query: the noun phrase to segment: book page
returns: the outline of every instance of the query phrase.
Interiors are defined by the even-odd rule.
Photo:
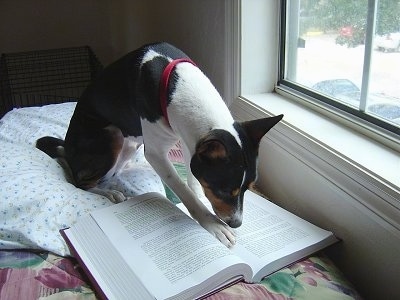
[[[235,229],[236,235],[236,244],[231,250],[246,261],[252,268],[255,275],[252,280],[258,282],[265,276],[323,248],[337,240],[331,232],[322,229],[306,221],[270,202],[266,199],[250,191],[246,191],[245,196],[243,222],[241,226]],[[208,208],[212,211],[210,203],[205,203]],[[185,210],[180,203],[179,207],[183,210]]]
[[[337,241],[331,232],[322,229],[302,219],[274,204],[262,197],[248,190],[245,197],[243,225],[236,229],[237,235],[237,244],[232,250],[252,266],[254,273],[261,272],[255,275],[253,281],[259,281],[265,276],[323,248]]]
[[[158,194],[151,193],[110,207],[92,212],[91,215],[101,229],[114,245],[128,266],[137,273],[144,286],[153,292],[156,298],[167,298],[180,293],[192,286],[198,285],[204,280],[208,286],[204,288],[204,292],[211,288],[211,284],[223,284],[228,278],[227,274],[219,276],[215,274],[224,269],[233,270],[237,274],[243,274],[247,279],[251,278],[251,270],[247,265],[241,273],[238,271],[245,266],[243,262],[193,220],[183,213],[164,197]]]

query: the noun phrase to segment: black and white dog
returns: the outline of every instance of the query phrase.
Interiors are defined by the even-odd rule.
[[[121,170],[140,144],[144,142],[146,158],[161,178],[177,195],[197,221],[224,244],[230,246],[236,242],[232,228],[238,227],[242,224],[243,194],[256,179],[258,148],[260,140],[283,116],[279,116],[240,123],[234,121],[225,103],[211,82],[184,52],[167,43],[156,43],[144,46],[130,53],[108,66],[87,88],[78,102],[70,122],[65,141],[50,137],[43,137],[37,141],[37,147],[53,157],[62,157],[69,167],[76,186],[85,189],[95,189],[100,180],[106,179]],[[167,157],[169,150],[180,139],[188,172],[188,185],[182,181]],[[210,213],[201,201],[205,197],[210,201],[216,216]],[[108,196],[115,201],[119,201],[117,193]]]

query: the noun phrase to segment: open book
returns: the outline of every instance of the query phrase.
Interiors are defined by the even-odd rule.
[[[248,190],[245,196],[243,225],[236,229],[237,243],[231,250],[226,247],[162,195],[155,193],[145,194],[115,205],[92,212],[89,216],[81,218],[75,225],[61,231],[71,250],[88,274],[100,297],[111,299],[130,299],[134,296],[138,299],[192,299],[210,294],[241,280],[249,282],[259,281],[265,276],[272,273],[337,241],[331,232],[321,229],[281,208]]]

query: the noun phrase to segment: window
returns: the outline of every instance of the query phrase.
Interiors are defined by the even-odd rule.
[[[289,88],[308,97],[332,106],[363,119],[393,133],[398,139],[400,131],[400,1],[394,0],[356,0],[352,1],[342,0],[290,0],[282,1],[281,46],[280,72],[279,85],[284,88]]]

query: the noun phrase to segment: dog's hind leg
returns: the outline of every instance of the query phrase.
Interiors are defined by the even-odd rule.
[[[136,155],[135,154],[138,149],[143,143],[143,138],[141,137],[137,137],[129,136],[124,138],[123,146],[118,156],[117,161],[115,165],[115,169],[114,174],[118,174],[119,173],[126,168],[131,166],[132,162],[132,158]]]

